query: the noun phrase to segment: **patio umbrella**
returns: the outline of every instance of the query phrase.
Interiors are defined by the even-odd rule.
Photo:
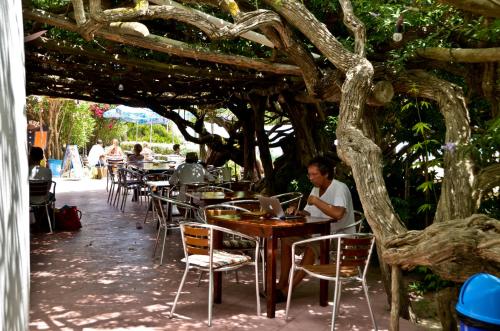
[[[103,113],[103,118],[112,118],[120,120],[137,124],[150,124],[150,144],[152,139],[152,124],[167,124],[168,120],[148,108],[139,108],[120,105]],[[136,127],[136,140],[137,138],[137,125]]]

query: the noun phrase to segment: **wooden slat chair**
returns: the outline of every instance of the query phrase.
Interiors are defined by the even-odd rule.
[[[158,229],[153,254],[155,257],[162,230],[163,232],[162,246],[161,250],[160,265],[162,264],[166,240],[169,231],[180,228],[179,221],[174,219],[171,212],[173,206],[181,207],[186,210],[190,210],[190,214],[195,215],[196,218],[189,220],[183,217],[183,221],[204,221],[203,214],[199,207],[171,198],[152,193],[151,197],[153,212],[158,220]]]
[[[29,181],[29,186],[30,208],[35,208],[44,207],[46,212],[49,228],[50,233],[53,233],[51,218],[49,214],[49,211],[48,207],[52,205],[53,211],[52,219],[55,219],[54,215],[54,211],[55,193],[56,182],[51,180],[39,180],[33,179]]]
[[[257,315],[260,315],[260,306],[258,280],[258,264],[253,261],[251,257],[243,254],[236,254],[214,249],[213,246],[214,231],[217,231],[246,238],[246,239],[255,241],[255,254],[258,254],[259,246],[257,239],[225,228],[209,224],[189,223],[182,223],[180,225],[185,256],[182,260],[186,265],[184,273],[171,310],[170,317],[173,317],[178,300],[186,279],[187,274],[190,269],[195,269],[209,273],[208,306],[208,326],[211,326],[212,319],[213,301],[214,283],[213,276],[214,272],[220,272],[239,269],[244,266],[253,264],[255,269],[255,289],[257,309]]]
[[[337,234],[317,237],[296,242],[292,246],[292,256],[294,256],[297,246],[323,240],[336,240],[336,260],[329,264],[319,265],[300,265],[293,260],[289,280],[289,288],[286,307],[285,319],[289,318],[288,317],[293,287],[293,278],[296,271],[303,270],[309,275],[318,278],[335,282],[333,302],[333,309],[331,331],[335,330],[335,322],[338,311],[342,283],[347,282],[356,281],[361,282],[367,302],[374,329],[378,330],[371,306],[366,283],[366,275],[375,240],[374,234],[365,234],[357,233],[355,234]]]

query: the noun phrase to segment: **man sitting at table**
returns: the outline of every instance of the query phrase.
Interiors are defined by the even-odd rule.
[[[334,179],[334,165],[328,158],[322,157],[315,157],[308,163],[308,178],[314,186],[307,200],[307,205],[304,210],[297,213],[300,215],[318,217],[331,218],[339,221],[332,224],[331,230],[332,234],[354,223],[354,212],[351,194],[348,187],[343,183]],[[282,302],[286,300],[288,288],[288,281],[291,264],[291,247],[294,242],[305,238],[293,237],[281,238],[281,259],[280,278],[278,283],[276,296],[277,302]],[[307,246],[303,254],[301,265],[310,265],[314,263],[319,254],[319,244]],[[299,271],[294,274],[293,287],[297,286],[305,276],[305,271]],[[354,227],[345,231],[345,233],[355,233]]]
[[[180,184],[179,195],[179,199],[184,200],[185,197],[184,194],[186,190],[186,184],[196,183],[203,182],[213,182],[214,178],[202,165],[198,163],[198,158],[197,153],[193,152],[186,153],[186,158],[185,163],[180,164],[171,176],[169,181],[171,185],[175,185]]]

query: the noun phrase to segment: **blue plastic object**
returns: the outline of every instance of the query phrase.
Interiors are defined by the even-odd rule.
[[[475,330],[500,330],[500,278],[486,273],[479,273],[469,278],[462,286],[456,307],[456,311],[461,319],[461,330],[477,331]]]
[[[61,176],[62,160],[52,159],[48,159],[48,165],[51,170],[53,178],[54,177],[59,177]]]

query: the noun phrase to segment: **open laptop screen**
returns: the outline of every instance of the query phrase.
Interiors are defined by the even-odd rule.
[[[274,216],[283,219],[291,219],[302,218],[302,216],[294,215],[286,215],[284,211],[278,198],[260,196],[258,197],[261,208],[261,210]]]

